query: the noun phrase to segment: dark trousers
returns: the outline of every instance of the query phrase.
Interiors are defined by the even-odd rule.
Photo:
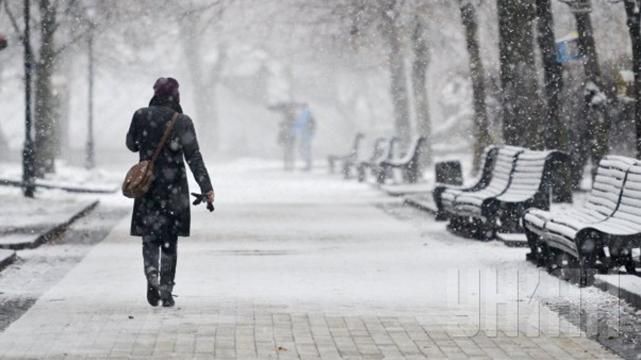
[[[312,149],[311,138],[301,138],[299,146],[299,149],[301,157],[305,164],[304,170],[309,171],[312,169]]]
[[[287,172],[294,169],[295,161],[294,150],[295,146],[295,142],[293,138],[285,140],[285,141],[283,145],[284,156],[283,158],[284,164],[284,168]]]
[[[176,270],[177,258],[177,235],[169,233],[161,233],[142,236],[142,249],[145,275],[149,284],[155,287],[159,287],[160,291],[165,291],[170,293],[173,289]]]

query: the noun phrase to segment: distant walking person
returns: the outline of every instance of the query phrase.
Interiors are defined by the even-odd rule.
[[[187,162],[202,193],[206,194],[207,202],[211,204],[214,200],[214,191],[206,168],[201,155],[192,120],[181,111],[178,81],[172,78],[159,78],[154,85],[154,94],[148,107],[140,109],[134,114],[126,139],[126,145],[132,152],[139,152],[140,160],[150,160],[168,126],[173,126],[170,137],[163,147],[155,163],[154,179],[150,189],[141,197],[135,199],[131,227],[131,236],[142,236],[142,249],[144,264],[144,273],[147,279],[147,299],[150,305],[157,306],[161,300],[163,306],[168,307],[175,305],[172,294],[177,262],[177,246],[178,236],[186,237],[190,235],[190,203],[187,176],[183,158]]]
[[[314,136],[316,124],[308,104],[305,103],[300,107],[294,125],[295,133],[298,140],[298,144],[301,157],[305,163],[304,168],[305,171],[310,171],[312,168],[312,141]]]

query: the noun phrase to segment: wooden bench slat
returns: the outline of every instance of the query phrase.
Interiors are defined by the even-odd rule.
[[[419,136],[413,140],[405,154],[399,159],[389,159],[384,161],[373,170],[376,175],[378,184],[385,183],[386,178],[390,174],[392,169],[399,168],[403,171],[404,179],[410,183],[414,183],[418,181],[422,174],[421,172],[420,159],[426,139],[425,137]]]
[[[634,159],[618,156],[606,156],[599,165],[591,193],[586,201],[581,207],[573,208],[563,214],[550,216],[546,219],[535,211],[530,215],[526,214],[523,219],[526,224],[526,228],[537,230],[541,240],[552,248],[557,249],[577,258],[581,256],[579,248],[586,250],[580,245],[584,240],[582,234],[590,234],[596,231],[606,235],[595,246],[625,246],[626,242],[607,243],[615,237],[627,236],[641,234],[641,163]],[[596,255],[598,249],[593,249]]]

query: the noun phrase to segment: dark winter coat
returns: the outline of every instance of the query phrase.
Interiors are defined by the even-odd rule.
[[[135,200],[131,226],[131,235],[136,236],[150,235],[154,232],[168,232],[181,236],[190,236],[190,198],[184,159],[186,160],[200,188],[201,193],[205,194],[213,189],[208,172],[201,156],[193,122],[187,115],[183,115],[180,106],[163,99],[153,98],[149,107],[140,109],[134,114],[126,140],[127,147],[134,152],[139,152],[140,161],[150,159],[161,138],[166,127],[175,112],[180,112],[171,135],[155,163],[154,180],[150,189],[143,197]]]

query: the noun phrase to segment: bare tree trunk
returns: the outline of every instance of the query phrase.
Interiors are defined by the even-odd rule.
[[[551,9],[551,0],[536,0],[538,19],[538,42],[541,53],[544,72],[544,91],[546,106],[543,139],[546,148],[568,151],[568,135],[567,130],[560,118],[560,96],[563,86],[562,65],[557,62],[553,15]],[[572,178],[569,164],[556,164],[557,175],[553,179],[553,197],[556,202],[572,202]]]
[[[10,157],[9,151],[10,151],[9,147],[8,142],[4,133],[0,127],[0,160],[8,160]]]
[[[2,127],[0,127],[0,160],[8,160],[10,157],[10,150],[8,142],[4,133],[2,129]]]
[[[31,8],[30,1],[25,1],[23,9],[24,11],[24,34],[22,38],[24,53],[24,65],[25,75],[24,79],[25,89],[25,138],[22,156],[23,174],[22,172],[23,188],[23,195],[28,198],[33,198],[35,189],[34,182],[35,169],[34,162],[34,152],[32,136],[33,125],[32,122],[32,80],[33,54],[31,44]]]
[[[634,0],[625,0],[624,3],[627,19],[627,25],[629,30],[632,49],[632,56],[634,79],[634,97],[635,101],[634,108],[634,121],[636,129],[636,144],[637,158],[641,158],[641,16],[637,2]]]
[[[539,115],[540,109],[540,101],[538,97],[536,64],[534,57],[534,48],[532,23],[534,12],[534,4],[526,0],[498,0],[500,63],[501,80],[503,91],[503,134],[506,144],[536,148],[542,147],[538,130],[540,123]]]
[[[545,119],[546,129],[544,133],[545,146],[550,149],[561,149],[565,150],[568,142],[566,129],[560,120],[560,93],[563,86],[562,67],[557,61],[553,17],[551,9],[551,0],[536,0],[538,19],[538,43],[541,51],[544,74],[544,91],[546,104]]]
[[[207,151],[216,151],[219,147],[220,132],[219,121],[216,102],[217,98],[216,88],[219,82],[219,76],[225,61],[225,52],[223,47],[219,47],[219,57],[217,63],[208,70],[203,62],[203,35],[198,32],[197,21],[191,18],[186,18],[180,24],[182,39],[183,50],[184,50],[188,68],[195,91],[195,113],[196,117],[195,121],[202,134],[201,136],[207,137]]]
[[[9,151],[10,151],[8,142],[4,133],[1,126],[0,127],[0,160],[8,160],[10,157]],[[1,80],[5,64],[4,63],[0,63],[0,78]],[[0,94],[2,91],[2,84],[0,81]],[[3,2],[0,0],[0,6]]]
[[[580,184],[588,154],[591,159],[593,166],[593,177],[596,173],[597,165],[609,150],[609,122],[607,96],[603,89],[602,78],[594,39],[590,13],[586,11],[578,11],[574,13],[577,26],[579,49],[583,57],[584,71],[586,79],[584,98],[584,103],[578,115],[580,121],[587,119],[587,126],[584,127],[585,133],[580,134],[578,138],[587,140],[588,152],[582,147],[574,150],[578,156],[574,156],[576,162],[573,167],[573,185],[577,188]]]
[[[484,66],[480,54],[480,46],[478,40],[478,24],[475,6],[468,1],[459,0],[461,17],[464,28],[469,59],[470,75],[472,84],[474,113],[474,149],[473,172],[477,173],[479,169],[484,150],[488,146],[493,142],[489,131],[489,125],[486,105],[485,74]]]
[[[415,21],[415,28],[412,36],[414,55],[412,66],[412,81],[415,105],[417,132],[427,140],[424,147],[425,151],[421,157],[422,168],[431,165],[432,161],[431,138],[431,127],[427,86],[427,74],[430,58],[429,50],[426,38],[426,31],[424,21],[420,15],[417,15]]]
[[[580,49],[584,55],[585,74],[589,81],[594,81],[595,85],[602,86],[601,73],[598,60],[598,55],[596,51],[596,47],[593,35],[593,30],[590,13],[586,12],[576,12],[575,14],[577,29],[579,36],[579,45]]]
[[[56,117],[58,125],[59,151],[60,158],[71,160],[72,150],[71,146],[72,140],[70,136],[71,94],[70,82],[73,77],[74,69],[74,60],[72,55],[68,53],[64,53],[58,60],[61,74],[64,81],[57,85],[55,92],[55,97],[57,105]]]
[[[0,127],[0,160],[9,160],[11,156],[10,155],[10,151],[9,144],[4,133]]]
[[[51,80],[53,74],[55,63],[54,36],[57,27],[55,3],[51,3],[50,0],[39,0],[39,7],[41,19],[40,28],[40,39],[39,60],[36,65],[35,114],[35,158],[36,176],[41,177],[48,173],[53,173],[55,169],[55,158],[58,146],[57,133],[57,128],[54,111],[55,105]]]
[[[408,144],[411,136],[410,119],[410,107],[408,93],[406,67],[405,65],[400,32],[394,18],[389,14],[390,10],[384,14],[383,33],[388,39],[388,61],[390,69],[390,89],[394,110],[395,128],[398,136],[404,144]]]

